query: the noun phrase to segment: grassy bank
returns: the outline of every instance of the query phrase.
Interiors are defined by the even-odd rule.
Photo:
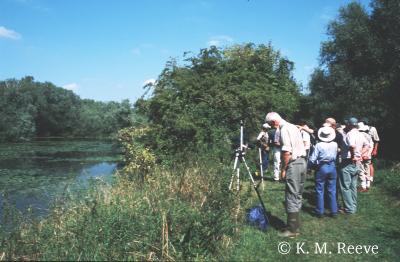
[[[376,183],[369,193],[359,193],[359,207],[357,215],[318,219],[311,215],[315,202],[312,176],[307,179],[302,216],[302,235],[296,239],[286,240],[278,239],[277,232],[284,224],[286,217],[284,210],[284,184],[267,181],[261,193],[270,216],[271,226],[264,232],[246,224],[245,218],[246,210],[258,204],[257,196],[245,178],[239,195],[233,194],[227,190],[231,170],[223,165],[194,164],[190,167],[184,167],[169,171],[157,169],[143,181],[120,178],[111,186],[97,181],[89,191],[68,198],[63,204],[56,205],[49,217],[41,221],[25,219],[11,232],[2,225],[0,255],[3,260],[189,260],[269,261],[275,259],[302,260],[374,260],[395,261],[400,254],[400,245],[398,240],[400,233],[398,223],[400,200],[390,189],[395,180],[399,182],[399,170],[395,167],[377,171]],[[378,254],[336,254],[335,244],[342,241],[348,245],[378,245]],[[278,244],[282,241],[287,241],[292,247],[292,251],[286,255],[278,253]],[[327,243],[327,254],[314,254],[315,243]],[[311,254],[295,254],[296,242],[305,242],[303,249]],[[10,216],[5,221],[16,221]]]

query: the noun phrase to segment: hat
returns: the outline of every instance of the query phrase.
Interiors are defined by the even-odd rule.
[[[361,131],[368,131],[368,126],[363,123],[364,122],[359,122],[358,125],[358,130]]]
[[[265,123],[261,126],[266,129],[268,129],[272,127],[267,123]]]
[[[336,135],[335,131],[332,127],[326,126],[321,128],[318,131],[318,137],[321,141],[325,142],[329,142],[333,140],[334,139]]]
[[[348,125],[357,126],[358,122],[358,119],[354,117],[350,117],[348,120]]]
[[[331,127],[336,126],[336,120],[333,118],[328,118],[325,120],[325,124],[326,123],[330,124]]]

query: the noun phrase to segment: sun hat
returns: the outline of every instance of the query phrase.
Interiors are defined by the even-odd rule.
[[[261,126],[266,129],[268,129],[272,127],[267,123],[265,123]]]
[[[325,127],[321,127],[318,131],[318,137],[321,141],[325,142],[329,142],[335,139],[336,135],[335,131],[332,127],[326,126]]]

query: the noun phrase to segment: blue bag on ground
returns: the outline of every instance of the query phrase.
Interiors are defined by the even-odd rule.
[[[260,205],[259,205],[250,209],[247,215],[247,219],[248,223],[259,228],[259,229],[264,231],[266,230],[268,226],[268,222],[265,218],[262,206]]]

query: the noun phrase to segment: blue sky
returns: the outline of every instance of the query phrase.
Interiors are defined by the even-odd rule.
[[[38,81],[49,81],[58,86],[72,90],[82,98],[88,98],[103,101],[120,101],[127,98],[133,102],[143,94],[142,86],[148,81],[156,79],[170,58],[182,58],[184,52],[198,53],[200,49],[214,44],[220,47],[251,42],[257,44],[269,43],[295,64],[294,78],[306,87],[312,69],[317,66],[321,41],[326,40],[326,25],[337,16],[339,7],[349,4],[351,0],[159,0],[26,0],[0,0],[0,80],[31,75]],[[360,0],[362,4],[367,7],[370,0]]]

